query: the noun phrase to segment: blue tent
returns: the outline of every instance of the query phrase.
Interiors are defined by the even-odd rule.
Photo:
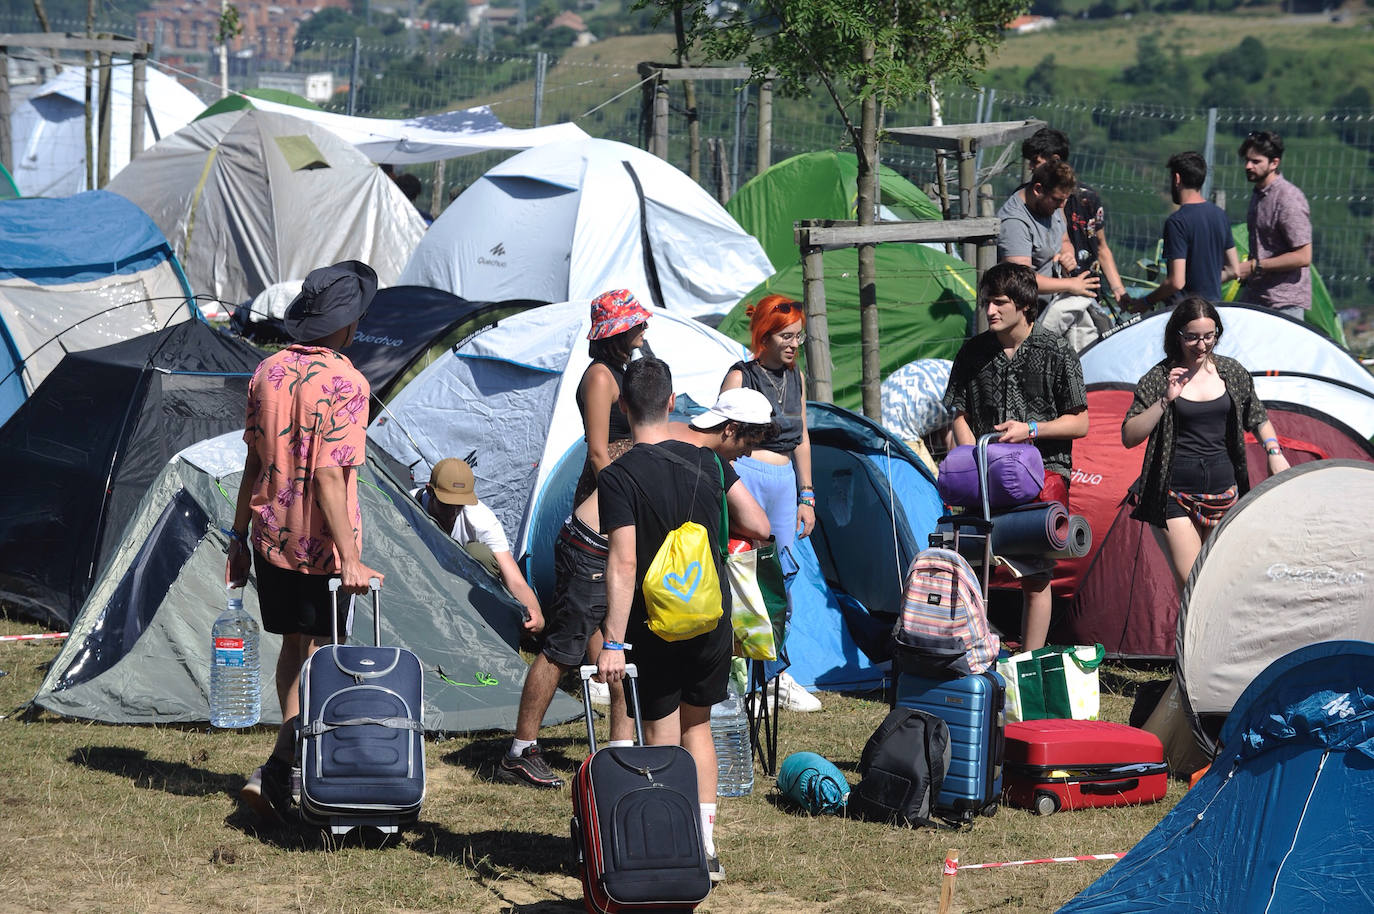
[[[0,423],[9,418],[67,352],[100,347],[156,331],[199,314],[187,304],[192,293],[165,237],[149,217],[127,199],[106,191],[92,191],[65,198],[23,198],[0,201]]]
[[[906,572],[914,556],[924,548],[943,507],[931,472],[903,442],[865,416],[831,404],[808,402],[807,419],[812,448],[812,481],[817,493],[817,526],[810,539],[798,540],[793,557],[800,569],[790,588],[793,613],[787,643],[790,675],[804,687],[837,690],[873,688],[882,683],[889,633],[901,606]]]
[[[1374,644],[1357,641],[1328,641],[1298,649],[1271,663],[1241,694],[1220,734],[1223,748],[1205,776],[1129,854],[1061,910],[1061,914],[1135,914],[1156,911],[1282,912],[1286,914],[1374,910],[1374,826],[1369,813],[1374,809]]]

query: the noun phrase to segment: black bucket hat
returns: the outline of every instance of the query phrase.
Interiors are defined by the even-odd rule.
[[[284,313],[284,325],[288,334],[297,341],[319,340],[362,318],[372,301],[378,286],[378,276],[371,267],[359,261],[350,260],[311,271],[303,282],[302,289]]]

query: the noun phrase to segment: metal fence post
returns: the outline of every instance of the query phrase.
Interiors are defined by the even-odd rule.
[[[542,125],[543,102],[548,61],[548,52],[541,51],[536,54],[536,64],[534,94],[533,126],[538,127]]]
[[[1203,153],[1206,165],[1206,175],[1202,191],[1203,199],[1210,199],[1214,186],[1215,164],[1215,145],[1218,110],[1215,106],[1208,109],[1205,141]]]
[[[353,50],[351,59],[349,89],[347,103],[347,115],[354,116],[356,109],[357,85],[360,69],[360,40],[356,35],[353,40]]]

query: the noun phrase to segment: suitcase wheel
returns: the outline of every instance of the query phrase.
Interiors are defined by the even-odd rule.
[[[1054,794],[1042,791],[1037,791],[1034,800],[1034,814],[1042,816],[1048,816],[1059,810],[1059,803],[1058,799]]]
[[[998,813],[1000,806],[998,802],[992,802],[979,811],[979,815],[986,817],[993,817]]]

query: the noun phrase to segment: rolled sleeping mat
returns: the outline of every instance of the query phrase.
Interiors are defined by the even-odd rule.
[[[1058,558],[1079,557],[1086,554],[1091,545],[1091,529],[1086,519],[1079,515],[1070,515],[1059,502],[1036,502],[993,515],[992,552],[1000,556],[1040,556]],[[967,536],[961,538],[960,552],[968,555],[981,553],[980,540]],[[950,532],[949,524],[940,524],[936,532],[945,533]]]
[[[1070,559],[1082,557],[1088,554],[1092,546],[1092,534],[1091,527],[1087,519],[1081,515],[1073,514],[1068,517],[1069,522],[1068,539],[1066,546],[1062,549],[1048,553],[1049,557],[1057,558]]]

